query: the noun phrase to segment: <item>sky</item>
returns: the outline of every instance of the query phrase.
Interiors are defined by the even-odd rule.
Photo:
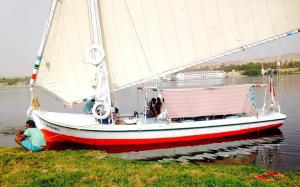
[[[0,0],[0,76],[30,76],[33,66],[35,59],[36,53],[41,41],[44,29],[48,15],[50,11],[50,0]]]
[[[51,4],[51,0],[0,0],[0,77],[30,76],[34,65],[36,53],[41,41],[44,29],[50,9]],[[264,56],[275,56],[280,53],[284,54],[289,53],[300,53],[300,33],[285,39],[276,41],[268,44],[264,47]],[[240,60],[244,59],[259,58],[261,57],[261,46],[241,53],[229,56],[219,60],[221,61]]]

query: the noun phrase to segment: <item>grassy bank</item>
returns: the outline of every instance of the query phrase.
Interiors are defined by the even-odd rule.
[[[60,152],[50,151],[38,153],[32,153],[25,151],[21,148],[0,148],[0,186],[15,186],[19,185],[30,186],[80,186],[84,185],[97,186],[254,186],[300,186],[300,173],[285,173],[285,178],[277,178],[272,182],[265,182],[254,179],[255,175],[264,173],[266,170],[254,167],[242,166],[233,166],[211,165],[199,166],[194,164],[188,163],[165,162],[165,163],[138,161],[129,161],[120,159],[98,151],[62,151]]]

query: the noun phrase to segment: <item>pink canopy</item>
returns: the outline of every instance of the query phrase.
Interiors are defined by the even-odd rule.
[[[254,110],[248,100],[247,96],[249,88],[253,85],[247,84],[245,85],[239,85],[227,86],[208,88],[202,88],[180,89],[169,89],[163,90],[163,94],[165,102],[165,106],[171,118],[190,117],[202,116],[211,115],[221,115],[243,113],[253,113]]]

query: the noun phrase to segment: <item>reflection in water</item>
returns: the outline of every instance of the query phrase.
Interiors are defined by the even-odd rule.
[[[277,130],[267,131],[259,134],[255,133],[241,136],[212,140],[206,140],[169,144],[165,144],[137,146],[133,145],[129,146],[116,147],[112,146],[103,146],[99,147],[89,146],[85,146],[77,144],[52,144],[47,146],[47,150],[80,149],[93,149],[104,150],[124,159],[135,160],[147,160],[168,161],[191,162],[202,164],[211,163],[234,164],[247,164],[251,165],[253,163],[258,166],[275,169],[278,169],[279,163],[279,148],[284,139],[280,130],[276,129]]]
[[[188,145],[157,149],[141,151],[134,151],[115,154],[122,158],[138,160],[148,160],[171,161],[169,160],[184,162],[195,162],[199,164],[211,163],[232,164],[250,164],[255,163],[255,165],[268,168],[277,169],[279,164],[279,148],[283,141],[283,137],[280,130],[266,132],[262,134],[251,134],[244,136],[227,138],[216,140],[192,142]]]
[[[279,169],[279,146],[274,146],[273,144],[265,145],[267,146],[260,147],[257,151],[257,152],[255,160],[255,164],[259,166],[267,168],[271,168],[277,170]]]

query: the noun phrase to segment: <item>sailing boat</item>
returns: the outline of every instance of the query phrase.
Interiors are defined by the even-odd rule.
[[[34,119],[38,128],[44,133],[47,142],[73,142],[91,145],[104,146],[140,145],[189,141],[245,134],[280,127],[284,122],[287,116],[280,113],[280,107],[274,96],[260,111],[248,100],[249,90],[256,85],[249,84],[207,88],[188,88],[164,89],[156,88],[159,96],[163,97],[163,102],[165,117],[160,120],[152,121],[146,118],[146,112],[142,117],[125,120],[118,126],[113,118],[109,124],[104,124],[103,120],[110,118],[112,102],[111,95],[119,90],[145,82],[152,79],[175,73],[186,68],[259,45],[283,37],[289,36],[299,32],[300,24],[300,16],[298,12],[300,6],[300,2],[296,0],[276,1],[256,1],[252,0],[242,1],[166,0],[157,1],[139,0],[53,0],[50,14],[40,48],[38,52],[30,86],[32,97],[32,105],[27,113]],[[41,109],[38,102],[37,90],[43,91],[71,107],[95,97],[96,102],[93,107],[92,114],[82,114],[49,112]],[[270,82],[272,96],[273,86]]]

